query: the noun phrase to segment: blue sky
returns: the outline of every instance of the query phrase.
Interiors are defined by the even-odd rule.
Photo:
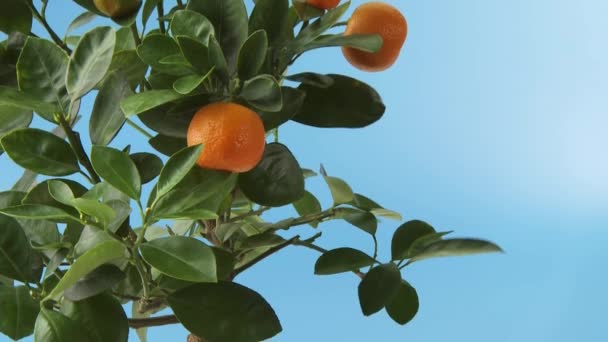
[[[409,36],[399,61],[387,72],[371,74],[358,71],[347,64],[338,49],[319,50],[302,57],[292,70],[348,74],[375,86],[388,108],[383,120],[363,130],[323,130],[289,123],[281,131],[281,137],[305,167],[317,168],[322,162],[330,174],[346,179],[354,189],[403,214],[406,219],[424,219],[441,230],[455,230],[455,236],[487,238],[501,244],[507,254],[424,261],[405,269],[404,276],[417,288],[422,304],[417,318],[405,327],[394,325],[383,312],[367,319],[360,313],[356,292],[357,278],[350,275],[317,277],[311,273],[317,254],[293,247],[255,267],[238,280],[262,293],[274,307],[282,321],[284,332],[271,341],[402,341],[431,342],[439,341],[498,342],[544,341],[604,341],[603,320],[608,301],[605,291],[608,229],[608,95],[607,1],[600,0],[470,0],[450,1],[428,0],[424,1],[387,1],[402,9],[409,22]],[[342,223],[328,223],[320,229],[325,233],[319,243],[329,248],[348,246],[371,249],[369,238]],[[50,0],[49,13],[53,25],[61,33],[80,10],[66,1]],[[185,341],[186,332],[179,325],[152,329],[149,341]],[[115,147],[132,143],[134,151],[149,150],[144,141],[127,127],[114,143]],[[2,155],[0,186],[7,188],[20,171]],[[385,258],[396,222],[384,222],[378,231]],[[328,205],[330,196],[319,179],[314,179],[306,185]],[[288,208],[267,217],[272,220],[294,213]],[[86,116],[91,109],[90,98],[81,111]],[[353,8],[364,1],[353,1]],[[77,127],[86,133],[86,125]]]

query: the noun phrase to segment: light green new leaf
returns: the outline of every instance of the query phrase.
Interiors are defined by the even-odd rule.
[[[488,241],[476,239],[448,239],[444,240],[440,240],[429,244],[419,252],[411,258],[410,263],[413,262],[431,258],[444,257],[461,256],[486,253],[501,253],[504,251],[497,245]]]
[[[99,175],[103,179],[111,185],[128,196],[133,199],[138,200],[141,194],[141,180],[137,169],[134,163],[126,153],[112,148],[100,146],[93,146],[91,154],[91,162],[95,170]]]
[[[334,203],[334,205],[338,205],[348,203],[352,201],[354,197],[353,189],[343,180],[339,178],[330,176],[324,176],[325,181],[330,189]]]

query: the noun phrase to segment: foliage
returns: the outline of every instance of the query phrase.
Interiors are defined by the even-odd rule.
[[[278,142],[278,129],[288,121],[321,128],[362,128],[379,120],[386,110],[380,95],[369,85],[346,75],[307,73],[289,75],[287,69],[306,51],[323,47],[346,46],[373,53],[381,48],[382,40],[377,34],[348,36],[336,32],[351,2],[324,11],[300,1],[258,0],[249,16],[243,0],[192,0],[188,1],[146,0],[74,0],[86,12],[74,19],[63,39],[48,25],[45,12],[54,1],[43,0],[40,7],[28,0],[3,0],[0,6],[0,30],[9,37],[0,44],[0,152],[26,171],[12,189],[0,193],[0,332],[15,340],[33,334],[36,341],[126,341],[130,325],[144,339],[147,327],[178,322],[205,341],[261,341],[283,330],[275,311],[260,294],[236,282],[238,275],[284,248],[297,245],[321,252],[313,271],[320,276],[349,272],[361,278],[358,293],[363,315],[371,315],[384,309],[395,322],[405,325],[418,313],[418,292],[399,272],[408,265],[428,258],[501,251],[494,243],[475,239],[448,239],[424,221],[408,221],[397,228],[392,240],[392,260],[378,261],[376,230],[381,218],[402,220],[399,214],[356,192],[341,178],[302,168],[288,146]],[[260,115],[269,139],[262,161],[251,171],[240,174],[200,168],[195,162],[206,146],[186,147],[186,130],[195,112],[204,105],[225,100],[249,107]],[[341,220],[368,235],[374,247],[374,255],[348,247],[326,250],[316,244],[321,232],[302,238],[289,232],[292,227],[310,224],[311,230],[330,220]],[[158,153],[131,150],[130,146],[117,146],[112,142],[125,123],[135,126]],[[315,195],[305,189],[306,177],[323,177],[333,197],[333,204],[324,209]],[[292,204],[299,216],[269,223],[262,216],[267,210]],[[84,146],[74,124],[87,119],[92,146]],[[73,31],[100,15],[105,24],[78,36]],[[87,96],[96,96],[91,114],[80,111],[80,100]],[[34,19],[48,32],[48,39],[36,37],[30,32]],[[34,114],[55,126],[48,130],[31,127]],[[128,318],[121,304],[134,303],[132,318]],[[167,307],[176,315],[149,317]],[[148,128],[140,127],[130,119],[136,115]],[[141,185],[152,183],[149,194]],[[111,7],[117,1],[124,7]],[[158,20],[150,19],[156,10]]]

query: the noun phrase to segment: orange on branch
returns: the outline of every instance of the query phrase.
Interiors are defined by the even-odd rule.
[[[94,3],[97,9],[104,14],[112,18],[125,18],[130,16],[134,14],[139,8],[141,4],[142,0],[93,0]]]
[[[261,159],[265,148],[265,129],[260,116],[248,108],[234,103],[214,103],[203,107],[197,112],[190,123],[187,133],[187,142],[188,146],[203,144],[203,150],[196,164],[204,168],[236,172],[246,172],[255,167]]]
[[[377,34],[381,36],[383,40],[383,44],[380,50],[374,53],[367,52],[349,47],[343,47],[342,52],[349,63],[360,70],[373,72],[382,71],[392,66],[397,59],[407,36],[407,23],[405,18],[401,12],[396,8],[388,4],[380,2],[369,2],[358,7],[353,13],[348,23],[345,31],[345,35],[359,34]]]
[[[311,6],[321,9],[331,9],[337,7],[340,2],[340,0],[306,0],[306,3]]]

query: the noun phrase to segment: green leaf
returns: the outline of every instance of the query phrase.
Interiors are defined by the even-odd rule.
[[[247,80],[257,75],[265,61],[268,48],[268,38],[266,32],[263,30],[259,30],[252,33],[247,39],[242,46],[239,53],[237,63],[238,75],[241,80]]]
[[[143,39],[142,44],[137,47],[137,52],[142,61],[146,64],[152,66],[155,70],[172,75],[176,75],[179,76],[187,74],[190,72],[187,67],[180,65],[161,64],[161,60],[169,56],[177,55],[181,55],[180,49],[176,42],[168,36],[159,34],[149,34]]]
[[[334,79],[326,75],[310,72],[305,72],[291,75],[284,77],[288,80],[305,84],[315,87],[320,88],[329,88],[334,83]]]
[[[215,30],[215,34],[228,63],[230,73],[234,72],[236,65],[236,61],[239,49],[247,38],[248,32],[248,17],[245,5],[242,0],[190,0],[187,5],[187,9],[198,12],[210,20],[213,24]]]
[[[377,34],[354,34],[350,35],[335,34],[323,35],[311,42],[303,46],[296,53],[303,53],[303,52],[319,48],[330,47],[339,47],[343,46],[355,48],[359,50],[371,53],[374,53],[380,50],[383,44],[383,41],[381,36]]]
[[[354,194],[350,186],[343,180],[339,178],[330,176],[324,176],[325,181],[330,189],[334,202],[334,206],[348,203],[353,200]]]
[[[109,66],[107,74],[102,82],[101,81],[102,87],[107,82],[109,77],[114,73],[120,74],[125,78],[132,89],[135,89],[141,82],[144,78],[148,68],[148,66],[143,63],[137,54],[136,50],[122,50],[114,53],[111,64]]]
[[[84,329],[80,327],[80,322],[77,322],[67,317],[62,314],[48,309],[42,308],[35,323],[34,334],[34,341],[54,342],[77,341],[87,341]]]
[[[206,17],[194,11],[188,10],[179,10],[174,13],[171,23],[171,32],[174,37],[185,36],[196,40],[206,45],[208,45],[209,37],[215,33],[213,25]]]
[[[112,296],[106,293],[85,299],[77,302],[67,301],[63,302],[61,310],[63,314],[79,323],[87,336],[86,341],[93,342],[106,342],[110,341],[123,342],[127,342],[128,339],[129,329],[127,317],[120,303]]]
[[[23,92],[13,88],[0,85],[0,106],[8,106],[33,111],[39,114],[47,120],[53,118],[54,113],[58,112],[59,108],[55,104],[42,101],[36,96]]]
[[[3,32],[7,34],[17,31],[26,34],[30,33],[32,26],[32,13],[26,4],[20,0],[2,0],[0,3],[0,32]]]
[[[185,95],[191,94],[193,92],[206,80],[207,80],[216,67],[212,67],[207,73],[203,75],[199,75],[195,74],[182,77],[174,82],[173,89],[178,93]]]
[[[372,235],[376,234],[378,222],[376,218],[373,214],[369,212],[352,209],[341,209],[345,211],[342,218],[349,223]]]
[[[359,285],[358,292],[360,304],[362,311],[365,316],[369,316],[383,309],[387,304],[391,302],[398,292],[402,282],[399,270],[395,264],[391,263],[377,266],[371,269],[365,276]]]
[[[38,173],[53,176],[63,176],[72,174],[79,171],[78,162],[68,143],[51,133],[42,130],[26,128],[14,131],[4,136],[1,140],[3,148],[12,160],[20,166]]]
[[[239,246],[239,249],[252,249],[264,247],[273,247],[285,242],[285,239],[271,232],[267,233],[263,233],[250,236],[244,239]]]
[[[0,274],[10,278],[22,281],[30,281],[31,275],[28,271],[32,262],[33,252],[25,234],[17,221],[12,218],[0,214],[0,227],[2,227],[2,234],[0,234]]]
[[[102,265],[88,274],[82,279],[77,282],[72,286],[66,289],[64,293],[65,298],[71,301],[78,301],[98,295],[111,288],[122,280],[127,276],[120,269],[113,265]]]
[[[317,198],[311,193],[306,190],[304,194],[300,199],[292,203],[297,212],[300,216],[304,216],[318,213],[322,211],[321,205]],[[310,225],[315,228],[318,226],[319,222],[311,222]]]
[[[211,248],[195,238],[176,236],[171,236],[171,237],[156,239],[141,245],[140,249],[142,256],[146,262],[163,273],[177,279],[195,282],[217,282],[215,256]]]
[[[50,180],[47,182],[48,186],[48,192],[52,198],[61,203],[68,206],[71,206],[75,198],[73,193],[70,187],[66,184],[59,180]]]
[[[227,84],[230,76],[228,62],[224,53],[217,39],[213,35],[209,41],[209,46],[208,59],[211,65],[215,66],[215,73],[224,84]]]
[[[210,54],[209,48],[204,44],[197,40],[189,37],[183,36],[178,36],[177,40],[183,56],[188,62],[198,73],[203,75],[208,73],[213,66],[210,60],[209,54]]]
[[[304,184],[304,179],[297,161],[287,147],[279,143],[272,143],[266,145],[263,157],[259,164],[255,168],[248,172],[239,175],[239,186],[243,193],[251,200],[261,205],[278,207],[294,202],[301,198],[305,193]]]
[[[44,300],[56,300],[64,293],[62,292],[74,285],[86,275],[100,266],[107,263],[121,259],[127,259],[129,254],[126,248],[121,242],[114,240],[110,240],[101,243],[94,247],[78,258],[71,266],[56,286]]]
[[[98,16],[94,13],[89,11],[85,11],[74,19],[70,24],[68,27],[64,36],[67,37],[70,33],[79,28],[89,23],[97,17]]]
[[[55,181],[62,183],[67,186],[72,194],[72,197],[79,197],[85,194],[87,190],[84,186],[74,181],[66,179],[56,179],[52,180],[47,180],[40,183],[33,187],[25,197],[22,202],[22,204],[39,204],[58,208],[73,216],[78,216],[77,211],[72,207],[71,203],[64,204],[55,199],[49,190],[50,190],[49,183]]]
[[[321,35],[338,21],[348,9],[351,2],[348,1],[333,9],[329,10],[322,16],[300,31],[300,32],[290,46],[293,51],[298,51],[303,46],[307,45]]]
[[[268,131],[278,127],[293,118],[302,105],[305,97],[305,93],[296,89],[289,87],[281,87],[283,105],[279,111],[273,112],[263,112],[259,113],[264,123],[265,130]]]
[[[116,39],[116,34],[114,30],[109,27],[98,27],[84,34],[80,40],[71,57],[69,63],[66,77],[66,83],[68,92],[73,101],[85,95],[101,81],[105,75],[111,63]]]
[[[291,0],[293,6],[291,9],[290,16],[297,16],[297,18],[292,19],[293,26],[297,25],[300,21],[313,19],[321,16],[326,12],[322,9],[320,9],[308,4],[308,3],[298,0]]]
[[[258,0],[256,3],[249,19],[249,34],[259,30],[263,30],[267,33],[269,46],[276,47],[283,46],[288,39],[293,38],[293,29],[289,25],[289,18],[288,16],[289,4],[288,0]]]
[[[184,96],[172,90],[150,90],[144,92],[132,95],[128,97],[121,102],[121,106],[122,110],[127,117],[133,115],[139,114],[162,105],[176,100]]]
[[[141,21],[142,19],[142,25],[145,27],[149,18],[154,11],[161,0],[146,0],[143,6],[142,12],[142,16]]]
[[[374,259],[368,255],[358,250],[352,248],[348,248],[338,248],[329,251],[320,256],[315,265],[315,274],[320,275],[327,275],[360,270],[361,268],[368,267],[374,263]]]
[[[405,281],[402,281],[398,291],[391,301],[386,304],[386,311],[393,320],[399,324],[404,325],[411,321],[417,314],[419,307],[419,299],[416,290],[410,284]]]
[[[131,31],[130,27],[122,27],[116,31],[116,37],[115,54],[121,51],[126,50],[136,50],[137,45]]]
[[[161,159],[157,156],[153,154],[143,152],[145,153],[135,153],[130,155],[130,157],[135,164],[143,184],[147,183],[158,177],[163,167],[163,163]]]
[[[417,239],[436,232],[434,228],[427,223],[419,220],[412,220],[401,225],[393,234],[391,246],[391,254],[393,260],[400,260],[412,257],[409,253],[411,246]]]
[[[403,219],[400,213],[388,209],[379,208],[370,210],[371,213],[378,217],[382,217],[398,221],[403,221]]]
[[[355,207],[366,211],[370,211],[374,209],[382,208],[382,206],[376,202],[369,198],[363,195],[356,193],[354,195],[354,199],[349,204]]]
[[[17,66],[17,73],[20,90],[38,98],[38,100],[56,104],[63,112],[67,112],[70,99],[67,93],[65,77],[68,66],[68,55],[59,47],[55,44],[47,40],[32,37],[28,37],[21,53]],[[45,119],[53,122],[53,116],[44,116]]]
[[[91,162],[95,170],[99,175],[103,179],[111,185],[132,199],[139,200],[141,192],[141,180],[137,169],[134,163],[127,154],[113,148],[98,146],[93,146],[91,156]]]
[[[115,214],[112,208],[106,204],[93,200],[81,198],[73,199],[72,205],[79,210],[78,211],[90,216],[96,218],[101,225],[105,228],[108,228],[109,224],[114,218]]]
[[[18,340],[32,334],[34,330],[34,326],[40,309],[39,303],[32,299],[28,288],[24,286],[10,287],[0,285],[0,332],[7,336],[13,340]]]
[[[187,146],[186,138],[179,138],[162,135],[160,134],[149,140],[149,144],[155,149],[159,152],[167,156],[171,156]]]
[[[328,87],[321,87],[303,83],[298,88],[307,94],[303,105],[293,120],[300,123],[311,126],[327,128],[341,127],[346,128],[358,128],[367,126],[380,119],[384,113],[385,107],[378,93],[368,85],[362,82],[346,76],[331,74],[326,76],[333,78],[333,83]]]
[[[35,220],[19,219],[18,221],[22,227],[31,244],[35,246],[42,246],[51,245],[59,243],[61,238],[56,223],[50,221],[40,220]]]
[[[114,238],[106,231],[94,226],[90,225],[85,225],[81,232],[78,240],[74,247],[74,256],[78,257],[82,255],[96,246],[104,242],[114,240]]]
[[[24,128],[28,127],[31,124],[33,117],[32,111],[19,108],[11,106],[0,106],[0,139],[6,134],[13,130]],[[0,155],[3,151],[0,145]]]
[[[193,285],[172,294],[168,297],[169,304],[180,321],[189,331],[205,340],[221,342],[242,342],[259,341],[271,338],[280,332],[282,328],[277,316],[271,306],[256,292],[239,284],[228,282],[221,282],[217,283],[204,283]]]
[[[418,238],[410,245],[408,252],[408,256],[413,256],[419,253],[431,243],[441,240],[444,236],[453,232],[451,231],[444,232],[440,232],[428,234]]]
[[[271,112],[275,112],[280,111],[283,105],[281,88],[278,82],[270,75],[259,75],[244,82],[239,96],[246,101],[252,106],[262,111]]]
[[[115,214],[112,220],[108,224],[107,229],[111,232],[116,233],[121,227],[124,222],[128,219],[131,212],[131,208],[129,204],[121,200],[111,200],[105,203],[113,210]]]
[[[78,218],[72,216],[61,209],[54,207],[44,205],[30,204],[16,206],[8,208],[0,209],[0,213],[12,217],[20,219],[43,220],[49,220],[54,222],[67,223],[74,222],[78,223],[79,222]]]
[[[444,257],[461,256],[486,253],[502,253],[503,251],[500,247],[493,243],[488,241],[476,239],[448,239],[437,241],[428,245],[417,254],[412,257],[410,262],[418,261],[431,258]]]
[[[89,123],[89,132],[92,144],[97,145],[108,145],[114,138],[124,124],[126,119],[120,107],[121,101],[132,93],[130,86],[123,74],[116,73],[112,73],[105,81],[96,98]]]
[[[203,145],[196,145],[181,150],[171,157],[161,171],[157,187],[157,191],[156,198],[160,198],[175,187],[190,171],[194,166],[203,150]]]

